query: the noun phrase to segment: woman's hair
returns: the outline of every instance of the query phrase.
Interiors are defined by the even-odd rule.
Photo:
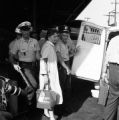
[[[51,37],[54,33],[58,33],[58,30],[55,28],[49,28],[47,32],[47,39],[50,35]]]

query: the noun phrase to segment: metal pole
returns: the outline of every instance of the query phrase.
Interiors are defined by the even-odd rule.
[[[117,0],[115,0],[115,26],[117,26],[117,20],[116,22],[117,17],[116,19],[117,7]]]

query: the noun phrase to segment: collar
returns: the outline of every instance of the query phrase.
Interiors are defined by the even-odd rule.
[[[25,42],[32,42],[32,38],[31,40],[30,36],[28,40],[25,40],[22,36],[21,40]]]
[[[50,41],[47,41],[47,43],[53,46],[55,45]]]

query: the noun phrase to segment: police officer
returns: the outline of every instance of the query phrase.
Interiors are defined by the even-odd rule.
[[[76,47],[72,40],[71,41],[70,34],[70,28],[68,26],[64,25],[63,25],[59,27],[60,38],[59,42],[58,42],[56,47],[57,51],[59,51],[60,52],[62,57],[64,60],[67,65],[68,63],[69,68],[71,65],[71,58],[75,55],[76,51]]]
[[[38,86],[38,74],[35,73],[38,73],[37,68],[38,67],[37,64],[37,60],[39,60],[40,56],[39,50],[40,52],[40,50],[38,41],[35,39],[30,37],[30,33],[31,33],[33,28],[32,27],[30,22],[29,21],[25,21],[18,25],[18,29],[19,29],[22,36],[18,41],[17,39],[13,45],[12,49],[10,51],[11,57],[11,61],[15,67],[15,65],[16,64],[20,64],[18,65],[16,65],[17,67],[14,68],[17,70],[17,68],[18,70],[20,65],[20,70],[24,73],[24,74],[27,81],[28,84],[29,82],[29,86],[31,86],[34,90],[34,94]],[[29,102],[32,109],[32,105],[34,108],[36,103],[35,104],[36,99],[35,101],[35,95],[34,97],[32,96],[33,97],[31,101],[32,102]]]
[[[39,51],[40,50],[38,42],[36,39],[30,37],[30,32],[31,34],[32,28],[31,23],[27,21],[25,21],[18,25],[18,29],[19,28],[22,35],[22,37],[14,43],[14,44],[10,52],[12,55],[12,61],[13,63],[17,61],[15,61],[16,58],[19,62],[20,67],[24,70],[24,74],[25,74],[31,86],[35,89],[37,89],[37,82],[35,78],[35,73],[34,73],[36,69],[36,61],[39,60],[40,56]]]
[[[56,45],[56,50],[59,62],[58,67],[59,71],[59,75],[61,87],[62,88],[64,101],[63,102],[63,109],[64,111],[66,107],[67,109],[67,105],[69,100],[71,96],[70,97],[71,92],[70,94],[71,90],[71,78],[70,74],[71,70],[70,69],[70,54],[69,49],[70,51],[69,47],[70,48],[68,41],[69,43],[69,39],[71,40],[69,35],[70,31],[68,26],[60,26],[59,29],[59,40]],[[64,112],[66,112],[65,110]]]
[[[15,41],[20,39],[21,37],[21,33],[19,27],[18,29],[18,25],[15,29],[16,37],[14,40],[9,43],[9,61],[13,61],[11,60],[12,56],[11,58],[11,53],[10,52],[14,45]]]

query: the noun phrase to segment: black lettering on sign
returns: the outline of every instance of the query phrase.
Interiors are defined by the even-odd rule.
[[[86,25],[85,25],[82,36],[82,41],[84,41],[96,44],[100,44],[101,38],[101,34],[102,30],[98,28],[92,26]]]

